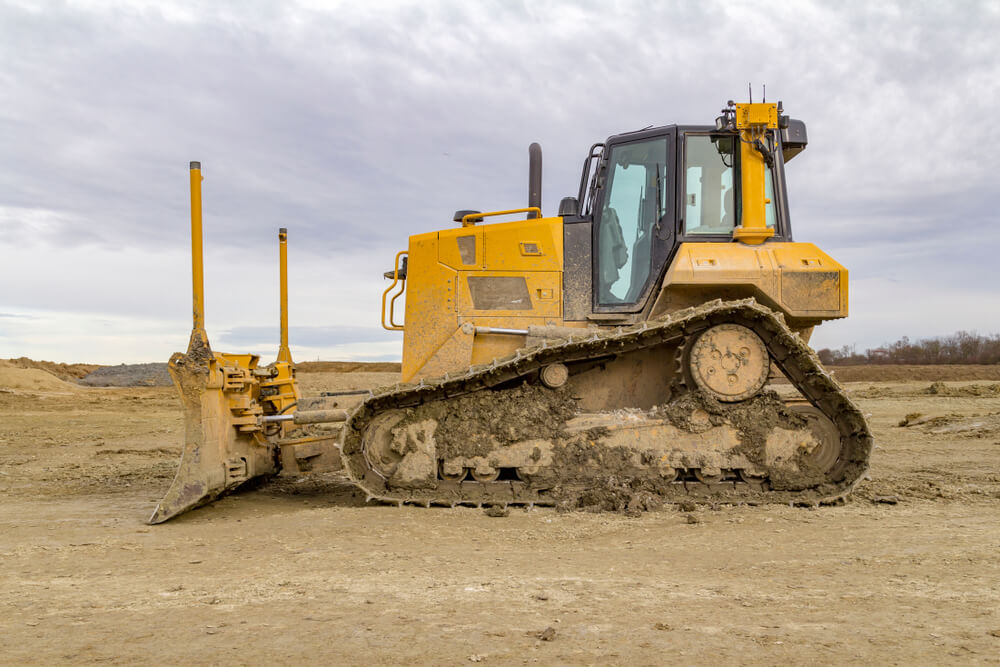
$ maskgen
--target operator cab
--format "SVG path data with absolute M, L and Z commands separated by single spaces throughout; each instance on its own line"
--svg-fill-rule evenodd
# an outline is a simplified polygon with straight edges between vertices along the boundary
M 596 144 L 585 162 L 578 199 L 567 208 L 578 210 L 578 214 L 564 216 L 566 266 L 582 267 L 585 254 L 589 256 L 592 270 L 588 280 L 583 269 L 564 273 L 567 318 L 593 319 L 606 312 L 611 320 L 614 314 L 638 313 L 646 307 L 681 242 L 734 242 L 733 233 L 741 219 L 740 136 L 733 131 L 718 131 L 714 126 L 664 126 L 610 137 L 604 144 Z M 806 147 L 805 124 L 789 119 L 781 129 L 767 133 L 763 141 L 771 159 L 765 173 L 766 225 L 774 230 L 773 241 L 792 241 L 784 181 L 784 162 Z M 591 297 L 589 304 L 582 301 L 584 294 Z M 579 317 L 586 309 L 592 316 Z

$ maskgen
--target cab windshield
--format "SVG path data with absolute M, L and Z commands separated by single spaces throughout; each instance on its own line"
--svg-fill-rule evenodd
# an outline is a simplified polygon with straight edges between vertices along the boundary
M 611 148 L 606 169 L 607 182 L 600 212 L 597 234 L 597 266 L 598 304 L 607 305 L 636 303 L 649 279 L 651 264 L 651 246 L 656 226 L 666 212 L 667 192 L 667 139 L 662 138 L 616 145 Z

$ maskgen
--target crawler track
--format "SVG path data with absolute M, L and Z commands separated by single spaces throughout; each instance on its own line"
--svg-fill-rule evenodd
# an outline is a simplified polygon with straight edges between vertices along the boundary
M 353 482 L 371 498 L 389 502 L 428 505 L 538 504 L 551 505 L 590 486 L 608 482 L 599 474 L 582 477 L 567 470 L 566 480 L 543 484 L 514 479 L 491 481 L 459 481 L 440 478 L 417 488 L 396 488 L 369 461 L 363 444 L 365 432 L 379 416 L 394 410 L 416 410 L 423 406 L 459 401 L 478 392 L 493 392 L 496 400 L 503 402 L 503 393 L 525 382 L 536 383 L 541 368 L 557 362 L 571 364 L 628 353 L 667 343 L 679 350 L 689 338 L 715 324 L 736 323 L 752 329 L 764 342 L 773 363 L 777 365 L 806 400 L 835 424 L 842 442 L 838 463 L 830 474 L 797 489 L 777 484 L 766 474 L 757 479 L 702 480 L 685 473 L 668 483 L 650 484 L 648 480 L 635 479 L 668 502 L 686 498 L 708 502 L 774 502 L 816 505 L 841 502 L 866 474 L 873 439 L 863 414 L 821 365 L 812 350 L 795 335 L 774 312 L 751 299 L 726 302 L 716 301 L 630 327 L 605 330 L 555 344 L 549 343 L 526 349 L 487 365 L 472 367 L 459 375 L 396 386 L 369 397 L 351 413 L 342 433 L 340 447 L 345 468 Z M 680 383 L 669 400 L 672 404 L 696 392 Z

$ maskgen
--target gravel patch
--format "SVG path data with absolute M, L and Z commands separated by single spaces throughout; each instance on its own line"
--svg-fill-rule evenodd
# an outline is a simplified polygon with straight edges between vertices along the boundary
M 168 372 L 166 363 L 146 363 L 142 364 L 123 364 L 99 368 L 77 381 L 83 385 L 97 387 L 125 387 L 148 386 L 169 386 L 173 384 Z

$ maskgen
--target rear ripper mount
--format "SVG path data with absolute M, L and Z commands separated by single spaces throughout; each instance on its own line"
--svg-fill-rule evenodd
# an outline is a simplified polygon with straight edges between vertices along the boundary
M 281 470 L 281 446 L 332 444 L 332 436 L 290 439 L 286 436 L 300 399 L 298 388 L 294 380 L 294 367 L 288 345 L 287 318 L 287 232 L 283 227 L 279 232 L 281 320 L 281 341 L 276 362 L 260 368 L 258 355 L 221 353 L 212 351 L 205 331 L 202 245 L 201 164 L 190 162 L 192 252 L 193 324 L 187 352 L 174 354 L 167 366 L 179 392 L 185 415 L 185 444 L 176 477 L 148 521 L 154 525 L 206 503 L 254 478 L 275 474 Z

